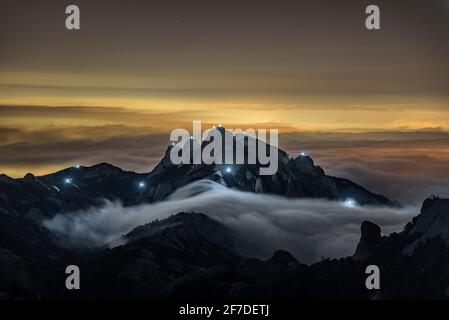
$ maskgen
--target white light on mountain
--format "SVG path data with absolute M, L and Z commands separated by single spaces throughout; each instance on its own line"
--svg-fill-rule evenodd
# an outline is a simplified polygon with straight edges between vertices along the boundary
M 350 198 L 346 199 L 344 202 L 344 206 L 350 208 L 351 208 L 355 207 L 356 203 L 355 200 L 354 200 Z
M 227 173 L 231 173 L 232 171 L 230 167 L 227 167 L 226 170 Z
M 81 166 L 80 165 L 76 165 L 75 168 L 79 169 Z
M 140 182 L 139 184 L 139 188 L 144 188 L 145 187 L 145 183 L 144 182 Z
M 300 155 L 302 156 L 306 156 L 306 153 L 305 152 L 301 152 Z
M 64 180 L 65 184 L 71 184 L 72 183 L 72 179 L 71 178 L 67 178 Z

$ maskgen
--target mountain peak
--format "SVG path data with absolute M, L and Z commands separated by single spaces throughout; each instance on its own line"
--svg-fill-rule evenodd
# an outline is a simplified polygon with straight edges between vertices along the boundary
M 117 171 L 123 171 L 122 169 L 118 167 L 113 165 L 106 162 L 103 162 L 89 167 L 87 168 L 89 169 L 108 170 Z
M 13 201 L 8 205 L 8 209 L 24 215 L 32 209 L 44 212 L 46 216 L 51 216 L 59 212 L 65 212 L 101 206 L 105 200 L 118 201 L 127 206 L 164 200 L 177 190 L 196 181 L 205 180 L 214 181 L 226 187 L 246 192 L 274 194 L 291 198 L 321 198 L 339 201 L 352 199 L 359 205 L 394 206 L 394 202 L 381 195 L 375 194 L 349 180 L 326 175 L 323 169 L 316 165 L 310 155 L 300 154 L 295 159 L 280 149 L 276 149 L 278 153 L 278 170 L 272 175 L 260 175 L 261 164 L 186 164 L 174 165 L 169 159 L 170 146 L 165 155 L 158 165 L 149 173 L 140 173 L 125 171 L 111 164 L 104 162 L 89 167 L 83 166 L 75 166 L 50 174 L 37 177 L 29 173 L 22 179 L 16 179 L 17 184 L 14 188 L 5 188 L 4 197 Z M 0 180 L 0 184 L 12 183 L 4 177 Z M 225 127 L 217 128 L 220 132 L 225 132 Z M 39 202 L 34 199 L 45 199 Z
M 123 237 L 127 239 L 134 241 L 141 238 L 152 237 L 163 232 L 176 229 L 179 236 L 183 236 L 188 239 L 192 233 L 196 234 L 200 234 L 211 239 L 217 236 L 217 234 L 223 232 L 225 227 L 223 226 L 215 220 L 202 213 L 188 212 L 181 212 L 171 216 L 163 220 L 156 220 L 144 225 L 137 227 Z
M 382 239 L 381 232 L 381 228 L 376 224 L 369 221 L 364 221 L 361 225 L 361 237 L 356 249 L 355 253 L 352 257 L 356 260 L 362 260 L 370 256 L 373 249 L 380 243 Z
M 434 206 L 445 206 L 448 200 L 448 199 L 441 198 L 437 196 L 433 195 L 424 200 L 424 201 L 421 208 L 421 213 L 424 213 Z
M 415 224 L 411 230 L 412 233 L 421 233 L 427 238 L 438 234 L 445 239 L 449 240 L 449 199 L 445 199 L 433 197 L 425 200 L 422 207 L 421 212 L 417 219 Z
M 302 153 L 296 157 L 294 160 L 295 166 L 304 173 L 319 176 L 321 176 L 325 174 L 323 169 L 319 166 L 315 166 L 313 159 L 308 155 Z
M 282 265 L 287 266 L 290 264 L 296 264 L 299 262 L 298 261 L 290 252 L 283 250 L 278 250 L 276 251 L 275 251 L 269 261 L 276 263 L 278 263 Z
M 36 179 L 36 178 L 32 173 L 28 173 L 24 176 L 23 180 L 26 181 L 35 181 Z
M 7 175 L 5 174 L 0 174 L 0 183 L 6 183 L 10 184 L 15 182 L 15 180 Z

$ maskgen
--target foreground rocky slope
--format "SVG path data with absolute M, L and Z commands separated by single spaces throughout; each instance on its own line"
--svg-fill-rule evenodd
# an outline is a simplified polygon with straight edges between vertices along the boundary
M 329 298 L 385 299 L 408 298 L 448 298 L 449 289 L 449 251 L 447 245 L 449 203 L 447 199 L 429 198 L 423 204 L 421 213 L 404 227 L 402 232 L 382 237 L 380 227 L 370 222 L 364 222 L 361 227 L 361 238 L 353 257 L 337 259 L 326 259 L 311 265 L 303 264 L 286 251 L 277 251 L 266 261 L 238 255 L 232 230 L 201 213 L 182 213 L 138 227 L 125 236 L 123 244 L 112 249 L 105 249 L 77 254 L 65 251 L 56 246 L 51 234 L 33 224 L 27 224 L 24 230 L 17 222 L 17 217 L 3 216 L 1 225 L 0 280 L 0 296 L 4 298 L 100 298 L 209 299 L 265 298 L 270 299 Z M 64 278 L 64 264 L 78 264 L 83 272 L 82 291 L 68 291 L 63 288 Z M 368 291 L 365 287 L 365 267 L 371 264 L 379 266 L 381 273 L 381 290 Z

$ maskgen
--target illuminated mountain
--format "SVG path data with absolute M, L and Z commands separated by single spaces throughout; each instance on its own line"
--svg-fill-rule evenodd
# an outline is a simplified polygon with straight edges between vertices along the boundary
M 321 167 L 315 165 L 311 157 L 302 153 L 295 158 L 278 149 L 278 170 L 275 175 L 267 176 L 259 175 L 260 164 L 225 165 L 191 165 L 187 164 L 175 165 L 170 161 L 169 154 L 172 147 L 170 146 L 160 163 L 148 174 L 129 172 L 106 163 L 102 163 L 91 167 L 78 166 L 65 169 L 52 174 L 38 177 L 28 173 L 24 178 L 12 179 L 5 175 L 0 175 L 0 210 L 4 213 L 25 216 L 34 219 L 53 216 L 59 213 L 64 213 L 101 206 L 105 200 L 118 200 L 126 206 L 161 201 L 178 189 L 200 179 L 208 179 L 242 191 L 276 194 L 293 198 L 320 198 L 353 202 L 361 205 L 394 206 L 394 202 L 381 195 L 375 194 L 347 179 L 328 176 Z

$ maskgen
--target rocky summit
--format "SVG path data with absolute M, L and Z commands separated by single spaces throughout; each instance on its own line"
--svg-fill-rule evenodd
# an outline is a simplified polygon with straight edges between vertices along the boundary
M 385 206 L 397 206 L 398 204 L 384 196 L 374 193 L 347 179 L 326 175 L 323 169 L 315 164 L 311 157 L 303 154 L 293 157 L 278 148 L 278 172 L 273 176 L 259 176 L 259 164 L 221 165 L 189 164 L 173 165 L 170 160 L 170 146 L 157 166 L 149 173 L 138 173 L 126 171 L 112 165 L 104 163 L 88 167 L 80 166 L 71 167 L 51 174 L 37 177 L 30 173 L 23 178 L 13 179 L 5 175 L 0 175 L 0 212 L 9 215 L 24 216 L 37 221 L 43 217 L 51 217 L 60 213 L 67 213 L 102 205 L 105 200 L 119 201 L 126 206 L 162 201 L 176 190 L 194 181 L 206 179 L 218 182 L 228 187 L 243 191 L 274 194 L 294 198 L 320 198 L 343 201 L 351 199 L 360 205 Z

